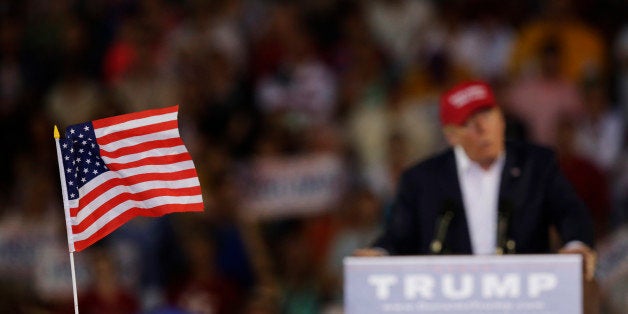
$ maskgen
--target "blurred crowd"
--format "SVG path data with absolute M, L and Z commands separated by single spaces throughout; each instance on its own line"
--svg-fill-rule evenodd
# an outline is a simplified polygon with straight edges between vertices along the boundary
M 508 138 L 526 140 L 555 148 L 562 168 L 590 210 L 594 220 L 599 261 L 598 276 L 601 312 L 618 313 L 628 308 L 628 132 L 628 3 L 620 0 L 501 1 L 497 0 L 96 0 L 0 0 L 0 127 L 5 147 L 0 160 L 0 313 L 69 313 L 73 306 L 67 242 L 52 125 L 66 126 L 118 114 L 179 104 L 180 132 L 197 166 L 204 194 L 205 212 L 134 219 L 95 245 L 76 255 L 80 313 L 342 313 L 342 259 L 356 248 L 366 246 L 379 231 L 388 211 L 398 175 L 406 166 L 446 147 L 438 121 L 438 97 L 443 90 L 462 79 L 481 79 L 491 83 L 506 114 Z M 247 183 L 239 171 L 257 160 L 285 161 L 306 156 L 334 156 L 343 166 L 343 184 L 336 202 L 322 208 L 261 218 L 244 209 L 243 192 Z

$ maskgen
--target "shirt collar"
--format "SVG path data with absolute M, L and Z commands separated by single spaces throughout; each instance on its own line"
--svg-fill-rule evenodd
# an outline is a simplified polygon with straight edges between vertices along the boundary
M 468 156 L 464 150 L 461 145 L 456 145 L 454 148 L 455 157 L 457 166 L 460 171 L 465 172 L 469 170 L 471 166 L 475 167 L 479 169 L 483 169 L 479 164 L 471 160 Z M 502 169 L 505 162 L 505 151 L 503 151 L 496 160 L 491 166 L 489 170 L 494 169 L 498 166 L 498 169 Z

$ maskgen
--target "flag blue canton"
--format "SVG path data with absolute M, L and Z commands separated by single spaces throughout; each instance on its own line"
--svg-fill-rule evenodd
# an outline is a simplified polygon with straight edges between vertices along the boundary
M 64 167 L 68 197 L 69 200 L 78 199 L 79 195 L 79 189 L 92 179 L 109 170 L 101 158 L 99 153 L 100 149 L 96 141 L 96 137 L 91 122 L 69 126 L 66 130 L 66 138 L 60 142 Z

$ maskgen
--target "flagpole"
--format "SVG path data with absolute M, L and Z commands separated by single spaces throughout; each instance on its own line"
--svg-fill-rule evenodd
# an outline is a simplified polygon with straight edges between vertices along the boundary
M 57 155 L 61 186 L 66 225 L 66 229 L 69 253 L 70 259 L 72 282 L 73 293 L 75 314 L 79 314 L 78 304 L 78 300 L 76 278 L 74 259 L 74 247 L 71 234 L 71 225 L 69 207 L 69 203 L 67 195 L 67 191 L 64 168 L 63 166 L 62 157 L 60 146 L 60 134 L 56 125 L 54 127 L 54 139 L 55 137 Z

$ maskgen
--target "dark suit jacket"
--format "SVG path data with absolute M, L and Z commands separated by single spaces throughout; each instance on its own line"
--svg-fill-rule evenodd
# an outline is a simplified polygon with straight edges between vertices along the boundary
M 499 210 L 509 212 L 510 216 L 506 235 L 516 243 L 516 253 L 528 254 L 549 252 L 549 226 L 554 224 L 564 244 L 575 239 L 593 247 L 593 235 L 592 223 L 587 209 L 560 171 L 554 153 L 548 149 L 524 143 L 508 143 L 506 145 L 506 158 L 500 184 L 499 199 Z M 449 149 L 443 153 L 420 163 L 405 171 L 401 177 L 398 194 L 388 220 L 385 232 L 372 246 L 385 249 L 392 255 L 430 254 L 430 244 L 435 236 L 435 231 L 445 210 L 453 212 L 454 216 L 448 227 L 444 243 L 444 254 L 471 254 L 472 250 L 467 222 L 458 178 L 453 149 Z

